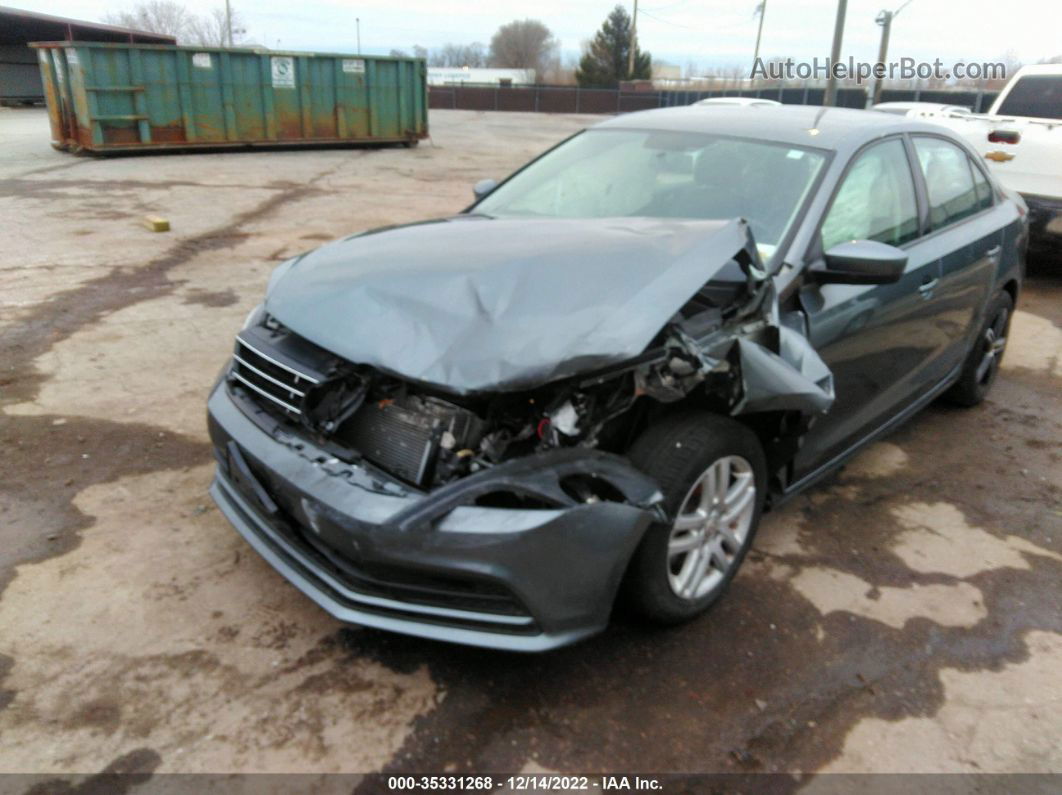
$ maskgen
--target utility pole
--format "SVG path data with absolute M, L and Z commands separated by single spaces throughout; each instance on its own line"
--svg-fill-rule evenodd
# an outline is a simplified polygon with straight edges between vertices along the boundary
M 840 60 L 846 10 L 847 0 L 838 0 L 838 6 L 831 52 L 830 69 L 823 105 L 828 107 L 834 105 L 836 100 L 837 82 L 833 69 Z
M 759 54 L 767 0 L 763 0 L 757 8 L 760 17 L 758 26 L 753 63 L 753 70 L 759 57 Z
M 232 20 L 230 0 L 226 0 L 225 5 L 226 32 L 227 40 L 227 45 L 230 49 L 233 45 L 233 39 Z
M 360 26 L 360 18 L 356 18 L 356 27 L 357 49 L 357 54 L 361 54 Z
M 628 79 L 633 79 L 634 66 L 635 62 L 635 56 L 637 41 L 636 30 L 638 6 L 638 0 L 634 0 L 632 23 L 630 29 L 628 62 L 627 73 Z
M 882 33 L 877 62 L 884 65 L 887 54 L 891 30 L 891 24 L 895 17 L 913 0 L 908 0 L 894 11 L 882 10 L 874 21 L 882 27 Z M 874 88 L 870 104 L 877 104 L 880 100 L 884 79 L 875 78 Z

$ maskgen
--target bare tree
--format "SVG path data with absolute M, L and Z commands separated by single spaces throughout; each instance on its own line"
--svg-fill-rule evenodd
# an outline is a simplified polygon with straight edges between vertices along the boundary
M 397 48 L 391 49 L 389 55 L 392 57 L 406 58 L 410 57 L 424 59 L 428 59 L 429 55 L 427 48 L 419 45 L 414 45 L 412 48 L 412 56 L 405 50 Z
M 538 77 L 543 77 L 555 62 L 558 44 L 549 28 L 538 20 L 527 19 L 514 21 L 500 27 L 492 38 L 490 46 L 489 64 L 494 67 L 529 69 L 534 69 Z
M 222 47 L 239 44 L 245 41 L 247 32 L 242 16 L 231 5 L 228 17 L 223 7 L 214 8 L 205 16 L 191 16 L 182 43 L 214 47 Z M 229 38 L 229 28 L 231 24 L 231 42 Z
M 486 49 L 481 43 L 474 43 L 466 45 L 447 43 L 442 47 L 431 52 L 429 59 L 429 65 L 439 67 L 481 67 L 486 65 Z
M 172 0 L 141 0 L 127 10 L 110 13 L 104 16 L 104 22 L 139 30 L 175 36 L 180 44 L 223 47 L 229 45 L 229 24 L 232 29 L 232 45 L 245 40 L 247 31 L 240 14 L 232 7 L 228 16 L 224 7 L 217 7 L 205 16 L 199 16 L 190 12 L 181 4 Z
M 106 14 L 103 20 L 108 23 L 138 30 L 174 36 L 181 38 L 186 32 L 191 15 L 184 6 L 171 0 L 142 0 L 130 9 Z

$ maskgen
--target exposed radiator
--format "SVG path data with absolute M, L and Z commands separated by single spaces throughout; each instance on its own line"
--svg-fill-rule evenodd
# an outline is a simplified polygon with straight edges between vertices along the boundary
M 393 401 L 368 402 L 339 429 L 343 441 L 370 461 L 393 475 L 416 485 L 423 485 L 429 476 L 444 424 L 439 417 L 399 405 Z

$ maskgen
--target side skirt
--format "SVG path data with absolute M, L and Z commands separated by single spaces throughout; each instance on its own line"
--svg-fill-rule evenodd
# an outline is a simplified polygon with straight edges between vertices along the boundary
M 961 374 L 963 359 L 948 376 L 921 398 L 888 420 L 866 436 L 841 453 L 795 482 L 790 484 L 781 492 L 771 496 L 769 505 L 770 509 L 779 507 L 802 491 L 830 474 L 867 445 L 894 430 L 924 408 L 954 384 Z

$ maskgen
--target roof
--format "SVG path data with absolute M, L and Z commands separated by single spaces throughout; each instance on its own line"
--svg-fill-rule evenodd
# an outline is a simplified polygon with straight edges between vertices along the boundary
M 1015 73 L 1014 77 L 1029 75 L 1062 75 L 1062 63 L 1054 63 L 1050 64 L 1038 64 L 1023 66 Z
M 770 106 L 775 106 L 783 104 L 777 100 L 755 97 L 723 96 L 700 100 L 697 104 L 704 105 L 730 105 L 751 106 L 755 105 Z
M 0 45 L 17 45 L 35 41 L 93 41 L 137 43 L 176 44 L 176 37 L 93 22 L 61 17 L 4 6 L 0 6 Z
M 631 113 L 616 117 L 595 126 L 595 128 L 634 129 L 698 132 L 775 141 L 787 144 L 833 150 L 857 146 L 870 139 L 901 131 L 919 131 L 940 133 L 940 127 L 898 115 L 843 108 L 797 105 L 763 106 L 691 105 Z
M 920 110 L 937 109 L 954 109 L 969 112 L 969 108 L 964 106 L 952 104 L 944 103 L 913 101 L 897 101 L 895 102 L 889 102 L 877 103 L 870 108 L 871 110 L 892 109 Z

